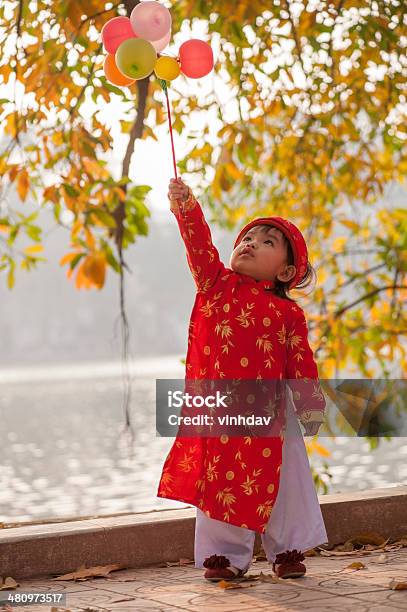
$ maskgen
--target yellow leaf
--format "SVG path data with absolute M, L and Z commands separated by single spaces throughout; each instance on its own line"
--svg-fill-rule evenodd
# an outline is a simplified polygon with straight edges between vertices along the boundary
M 107 179 L 109 175 L 108 171 L 99 163 L 95 160 L 89 158 L 83 157 L 82 159 L 82 163 L 85 168 L 86 172 L 92 177 L 98 179 Z
M 95 240 L 93 235 L 91 231 L 86 227 L 85 226 L 86 242 L 87 244 L 90 249 L 94 249 L 95 247 Z
M 353 569 L 362 569 L 366 567 L 362 562 L 356 561 L 354 562 L 353 562 L 347 566 L 346 566 L 345 570 L 346 568 Z
M 122 202 L 126 200 L 126 192 L 120 187 L 114 187 L 113 190 L 118 196 L 120 201 Z
M 4 582 L 1 584 L 0 589 L 0 590 L 5 589 L 14 589 L 21 585 L 17 582 L 11 577 L 9 576 L 4 578 Z M 7 610 L 7 605 L 6 608 Z
M 346 243 L 348 238 L 344 237 L 338 237 L 333 241 L 332 246 L 333 251 L 340 251 L 340 253 L 343 249 L 343 247 Z
M 104 255 L 102 252 L 98 252 L 85 258 L 83 269 L 83 273 L 85 277 L 89 280 L 99 289 L 103 287 L 105 279 L 106 264 L 106 260 Z
M 145 139 L 149 137 L 151 137 L 153 140 L 158 141 L 158 139 L 151 127 L 147 125 L 144 125 L 143 130 L 143 139 Z
M 313 449 L 319 454 L 324 457 L 329 457 L 331 456 L 331 452 L 323 446 L 315 441 L 313 443 Z
M 347 227 L 356 231 L 358 231 L 360 228 L 359 224 L 353 221 L 351 221 L 347 219 L 340 219 L 340 223 L 341 223 Z
M 12 67 L 11 67 L 9 63 L 4 63 L 0 68 L 0 73 L 3 77 L 3 83 L 7 85 L 10 76 L 14 71 Z
M 43 245 L 37 244 L 38 245 L 33 245 L 29 246 L 24 249 L 24 253 L 27 255 L 29 255 L 37 253 L 42 252 L 44 249 Z
M 6 122 L 6 127 L 5 125 L 4 131 L 9 134 L 11 138 L 15 138 L 17 133 L 17 115 L 16 113 L 12 113 L 8 115 Z
M 56 187 L 52 185 L 52 186 L 47 187 L 43 192 L 43 197 L 45 200 L 49 200 L 55 203 L 58 201 L 58 195 Z
M 52 141 L 53 141 L 55 145 L 62 145 L 63 143 L 63 134 L 60 132 L 54 132 L 52 135 Z
M 14 165 L 10 165 L 8 172 L 10 181 L 13 182 L 15 179 L 17 175 L 19 170 L 19 166 L 16 164 L 12 164 Z
M 226 169 L 230 176 L 236 180 L 240 180 L 244 177 L 244 173 L 240 170 L 239 171 L 238 167 L 233 163 L 230 162 L 225 165 Z
M 17 190 L 21 200 L 25 201 L 28 191 L 30 182 L 27 170 L 24 167 L 19 173 L 17 177 Z
M 66 263 L 70 263 L 78 254 L 77 252 L 72 252 L 63 256 L 60 260 L 60 266 L 64 266 Z
M 400 581 L 400 579 L 392 579 L 389 584 L 389 587 L 394 590 L 406 590 L 407 588 L 407 581 Z
M 83 226 L 83 225 L 80 219 L 76 219 L 72 226 L 71 235 L 72 240 L 76 240 L 75 239 L 81 230 Z
M 317 273 L 318 283 L 322 283 L 326 280 L 327 276 L 327 272 L 326 269 L 321 267 L 321 268 L 318 269 Z
M 80 289 L 81 288 L 89 288 L 92 286 L 92 282 L 85 276 L 84 272 L 85 260 L 79 267 L 75 281 L 76 288 Z

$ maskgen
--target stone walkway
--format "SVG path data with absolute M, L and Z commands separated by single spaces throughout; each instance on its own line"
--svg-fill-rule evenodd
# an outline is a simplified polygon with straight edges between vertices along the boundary
M 23 581 L 17 590 L 0 592 L 0 599 L 4 599 L 7 593 L 25 591 L 46 593 L 57 592 L 67 593 L 66 602 L 63 607 L 38 606 L 28 605 L 8 610 L 24 610 L 28 612 L 68 612 L 116 611 L 127 612 L 174 612 L 178 611 L 235 612 L 247 610 L 290 611 L 334 611 L 381 612 L 407 610 L 407 590 L 390 588 L 391 583 L 407 583 L 407 547 L 390 550 L 325 556 L 328 551 L 324 551 L 323 556 L 306 556 L 307 573 L 303 578 L 281 580 L 274 576 L 271 565 L 257 559 L 244 579 L 239 583 L 211 583 L 203 579 L 203 570 L 194 568 L 193 563 L 172 566 L 112 571 L 107 578 L 95 578 L 80 582 L 52 580 L 48 579 Z M 352 563 L 363 564 L 362 569 L 344 569 Z

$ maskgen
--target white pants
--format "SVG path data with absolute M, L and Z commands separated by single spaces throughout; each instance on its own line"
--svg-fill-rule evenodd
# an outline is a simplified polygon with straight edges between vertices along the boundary
M 287 550 L 297 549 L 303 551 L 328 542 L 327 535 L 311 471 L 302 433 L 291 401 L 287 401 L 287 429 L 282 451 L 282 463 L 280 473 L 280 483 L 276 501 L 271 513 L 265 533 L 261 535 L 262 544 L 268 560 L 273 562 L 278 554 Z M 197 507 L 196 512 L 195 543 L 195 568 L 203 568 L 204 559 L 214 554 L 223 555 L 230 559 L 230 564 L 247 572 L 252 560 L 255 537 L 255 531 L 250 530 L 208 517 Z

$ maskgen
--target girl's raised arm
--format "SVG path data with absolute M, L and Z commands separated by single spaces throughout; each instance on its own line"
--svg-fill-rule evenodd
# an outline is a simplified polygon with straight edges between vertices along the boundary
M 171 209 L 177 221 L 186 249 L 187 260 L 198 291 L 201 292 L 206 292 L 214 285 L 220 274 L 224 273 L 225 267 L 220 260 L 218 251 L 213 244 L 210 229 L 205 219 L 203 212 L 199 203 L 194 196 L 191 189 L 188 187 L 188 196 L 183 202 L 181 199 L 171 200 Z

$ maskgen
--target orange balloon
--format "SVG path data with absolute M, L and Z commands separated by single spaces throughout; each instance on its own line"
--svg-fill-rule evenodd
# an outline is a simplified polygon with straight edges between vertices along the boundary
M 108 81 L 114 85 L 121 86 L 128 86 L 134 83 L 136 81 L 128 77 L 123 74 L 118 68 L 116 64 L 115 57 L 113 54 L 108 54 L 104 61 L 103 67 L 105 75 Z

